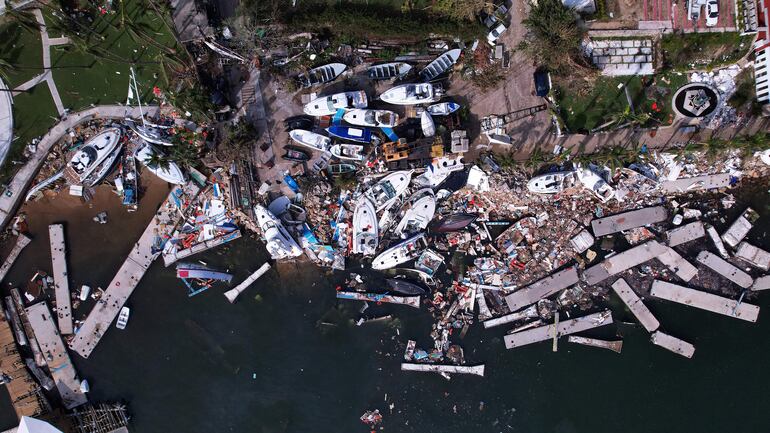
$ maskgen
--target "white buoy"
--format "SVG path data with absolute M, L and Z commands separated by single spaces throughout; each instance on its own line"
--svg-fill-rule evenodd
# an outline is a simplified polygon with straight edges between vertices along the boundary
M 230 303 L 234 303 L 238 296 L 248 287 L 255 281 L 267 272 L 271 267 L 269 263 L 264 263 L 258 270 L 253 273 L 236 287 L 224 293 Z
M 90 390 L 90 386 L 87 380 L 82 380 L 80 384 L 80 388 L 81 392 L 86 393 L 88 393 Z

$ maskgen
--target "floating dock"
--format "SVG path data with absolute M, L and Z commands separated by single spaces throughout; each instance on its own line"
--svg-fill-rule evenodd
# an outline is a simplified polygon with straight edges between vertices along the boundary
M 508 307 L 511 312 L 517 311 L 557 292 L 579 282 L 579 278 L 576 267 L 572 266 L 553 274 L 514 292 L 505 298 Z
M 466 374 L 470 374 L 484 377 L 485 364 L 472 366 L 444 365 L 411 363 L 401 363 L 401 371 L 433 372 L 438 373 Z
M 484 328 L 489 328 L 509 323 L 531 318 L 540 317 L 535 306 L 534 305 L 529 308 L 522 310 L 518 312 L 512 313 L 483 321 Z
M 31 325 L 42 350 L 47 359 L 48 366 L 55 382 L 65 408 L 70 409 L 87 403 L 86 395 L 80 389 L 81 382 L 78 377 L 62 339 L 54 323 L 50 310 L 44 301 L 30 306 L 26 310 Z
M 733 223 L 722 236 L 723 241 L 730 246 L 734 248 L 738 245 L 753 227 L 753 222 L 758 218 L 758 214 L 751 208 L 747 208 Z
M 167 267 L 179 260 L 184 259 L 195 254 L 208 250 L 240 238 L 241 234 L 240 230 L 236 230 L 232 232 L 206 241 L 195 244 L 189 248 L 177 251 L 164 251 L 163 256 L 164 265 Z
M 696 221 L 674 229 L 670 230 L 666 232 L 667 243 L 671 247 L 683 244 L 690 241 L 701 238 L 705 236 L 705 229 L 703 223 L 699 221 Z
M 661 187 L 664 193 L 671 194 L 690 192 L 700 190 L 718 189 L 729 186 L 731 177 L 729 173 L 721 173 L 719 174 L 698 176 L 694 177 L 672 180 L 665 180 L 660 183 Z
M 651 342 L 656 345 L 664 348 L 685 357 L 690 358 L 694 355 L 695 347 L 691 344 L 685 341 L 664 333 L 657 331 L 651 334 Z
M 419 308 L 420 304 L 420 296 L 414 296 L 408 297 L 367 293 L 338 291 L 336 296 L 338 299 L 357 300 L 381 303 L 388 303 L 405 305 L 416 308 Z
M 50 242 L 55 293 L 57 318 L 59 332 L 64 335 L 73 333 L 73 326 L 71 312 L 71 306 L 66 257 L 66 250 L 64 234 L 64 226 L 61 224 L 54 224 L 49 226 L 49 236 Z
M 583 273 L 583 277 L 588 285 L 593 285 L 605 280 L 611 276 L 625 271 L 647 261 L 651 260 L 661 254 L 665 251 L 664 247 L 656 241 L 650 241 L 634 247 L 628 250 L 615 255 L 587 269 Z
M 658 329 L 660 325 L 659 321 L 655 318 L 651 312 L 623 278 L 620 278 L 612 284 L 612 288 L 637 319 L 648 332 L 653 332 Z
M 14 246 L 9 254 L 0 268 L 0 281 L 3 280 L 14 263 L 23 249 L 31 242 L 31 239 L 24 234 L 20 234 L 17 238 Z
M 748 288 L 753 285 L 753 281 L 752 277 L 723 259 L 707 251 L 702 251 L 697 257 L 697 261 L 701 263 L 720 275 L 725 278 L 744 288 Z
M 702 309 L 708 311 L 752 322 L 756 322 L 760 308 L 757 306 L 736 301 L 716 295 L 658 280 L 655 280 L 652 285 L 651 295 L 659 298 Z
M 648 225 L 666 220 L 668 216 L 666 208 L 662 206 L 655 206 L 626 212 L 619 214 L 593 220 L 591 223 L 594 236 L 598 237 Z
M 734 256 L 748 263 L 753 266 L 766 271 L 770 268 L 770 253 L 744 241 L 739 244 Z
M 682 280 L 686 282 L 689 281 L 697 275 L 698 269 L 680 255 L 672 248 L 664 246 L 665 251 L 656 258 L 667 267 Z
M 583 345 L 588 346 L 606 349 L 613 351 L 617 353 L 621 353 L 623 341 L 622 340 L 614 341 L 610 341 L 591 338 L 585 337 L 575 336 L 571 336 L 567 337 L 569 342 Z
M 577 318 L 559 322 L 558 325 L 552 324 L 522 331 L 504 337 L 505 347 L 510 349 L 552 339 L 554 335 L 559 336 L 568 335 L 599 327 L 613 323 L 611 312 L 609 311 L 596 313 Z
M 160 252 L 157 244 L 166 232 L 173 229 L 179 215 L 177 205 L 182 187 L 175 187 L 131 250 L 122 266 L 108 286 L 103 296 L 93 308 L 70 344 L 71 349 L 85 358 L 90 355 L 109 326 L 115 319 L 128 298 L 137 286 L 151 264 Z M 184 186 L 184 190 L 196 188 L 193 184 L 189 183 Z

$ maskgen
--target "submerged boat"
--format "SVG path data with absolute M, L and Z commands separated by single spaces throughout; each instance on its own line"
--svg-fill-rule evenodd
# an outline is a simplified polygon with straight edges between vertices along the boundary
M 326 151 L 331 144 L 331 139 L 322 135 L 309 131 L 300 129 L 296 129 L 289 132 L 290 138 L 297 143 L 316 150 Z
M 361 254 L 365 256 L 373 256 L 377 249 L 379 234 L 376 213 L 374 205 L 370 199 L 362 195 L 358 200 L 354 210 L 352 223 L 353 225 L 353 239 L 352 252 L 355 254 Z
M 160 158 L 165 158 L 162 153 L 155 149 L 150 144 L 146 144 L 137 150 L 136 157 L 145 167 L 158 177 L 167 182 L 174 184 L 183 185 L 185 182 L 183 172 L 175 162 L 167 160 L 162 162 L 157 160 Z
M 80 182 L 84 182 L 100 165 L 103 161 L 105 161 L 120 144 L 121 132 L 119 128 L 108 128 L 86 141 L 81 148 L 77 151 L 68 164 L 74 171 Z
M 211 280 L 223 281 L 229 283 L 231 282 L 233 275 L 226 272 L 219 271 L 200 265 L 192 263 L 180 263 L 176 265 L 177 278 L 184 279 Z
M 353 109 L 352 109 L 346 112 L 343 116 L 343 120 L 348 123 L 353 125 L 369 127 L 394 127 L 398 121 L 398 115 L 392 111 L 386 110 Z
M 427 104 L 435 102 L 441 98 L 440 91 L 431 84 L 427 83 L 419 83 L 417 84 L 406 84 L 394 87 L 386 91 L 380 95 L 380 99 L 387 103 L 397 105 L 406 105 Z
M 120 310 L 120 312 L 116 322 L 116 328 L 123 330 L 126 328 L 130 315 L 130 311 L 129 307 L 125 306 Z
M 427 228 L 435 213 L 436 207 L 436 198 L 431 188 L 425 188 L 414 193 L 407 202 L 403 209 L 405 211 L 403 217 L 394 230 L 394 234 L 399 237 L 405 238 L 410 235 L 421 231 Z
M 254 210 L 262 235 L 266 242 L 266 248 L 273 260 L 278 260 L 300 256 L 303 253 L 301 249 L 282 224 L 280 220 L 274 216 L 271 212 L 261 205 L 255 205 Z
M 327 83 L 334 80 L 347 69 L 347 66 L 341 63 L 332 63 L 326 65 L 320 66 L 310 70 L 306 73 L 300 74 L 297 78 L 302 87 L 307 88 Z
M 326 129 L 329 134 L 342 139 L 365 143 L 371 143 L 372 134 L 371 131 L 365 128 L 355 128 L 346 126 L 334 125 Z
M 427 82 L 432 80 L 446 72 L 457 62 L 461 54 L 461 49 L 454 49 L 445 52 L 439 56 L 425 67 L 420 73 L 422 80 Z
M 572 186 L 575 180 L 575 171 L 563 171 L 561 172 L 548 173 L 534 177 L 527 182 L 527 187 L 531 192 L 543 194 L 557 194 Z
M 434 136 L 436 131 L 435 128 L 435 124 L 431 116 L 427 111 L 423 111 L 421 115 L 421 126 L 423 133 L 424 137 L 430 137 Z
M 460 108 L 460 104 L 452 102 L 444 102 L 440 103 L 431 105 L 426 108 L 427 112 L 434 116 L 442 116 L 450 114 L 455 112 Z
M 408 74 L 413 67 L 407 63 L 401 62 L 391 62 L 382 64 L 370 66 L 367 70 L 368 77 L 373 80 L 379 80 L 396 79 L 401 78 Z
M 459 231 L 473 223 L 479 216 L 475 214 L 461 213 L 457 213 L 448 216 L 440 220 L 435 221 L 430 224 L 430 231 L 438 233 L 443 233 Z
M 377 212 L 379 212 L 395 202 L 397 198 L 405 192 L 408 187 L 413 170 L 407 171 L 399 171 L 388 174 L 365 193 L 374 203 Z
M 310 155 L 304 150 L 294 146 L 284 146 L 286 153 L 282 157 L 282 159 L 291 161 L 300 162 L 304 162 L 310 160 Z
M 577 170 L 577 176 L 584 188 L 592 192 L 601 202 L 605 203 L 615 196 L 615 191 L 603 178 L 591 170 L 586 168 Z
M 417 258 L 428 245 L 424 234 L 419 234 L 398 244 L 386 250 L 376 257 L 374 259 L 372 263 L 372 269 L 379 270 L 392 268 L 406 262 Z
M 329 164 L 327 167 L 327 171 L 330 175 L 334 176 L 347 174 L 351 173 L 355 173 L 357 170 L 357 166 L 353 164 L 341 163 L 337 164 Z
M 303 107 L 303 111 L 308 115 L 319 117 L 321 116 L 334 115 L 340 109 L 357 109 L 366 108 L 368 103 L 367 97 L 365 91 L 352 91 L 333 94 L 328 96 L 323 96 L 312 100 Z
M 426 171 L 415 179 L 415 183 L 424 187 L 429 187 L 434 188 L 438 186 L 443 182 L 454 172 L 465 170 L 464 161 L 461 155 L 450 156 L 434 158 L 432 162 L 428 166 Z
M 331 154 L 337 158 L 341 160 L 361 161 L 364 159 L 364 155 L 362 153 L 364 147 L 360 145 L 346 144 L 334 144 L 330 149 Z
M 428 291 L 424 288 L 407 280 L 400 278 L 387 278 L 385 281 L 390 293 L 396 293 L 400 295 L 411 296 L 423 296 L 428 294 Z

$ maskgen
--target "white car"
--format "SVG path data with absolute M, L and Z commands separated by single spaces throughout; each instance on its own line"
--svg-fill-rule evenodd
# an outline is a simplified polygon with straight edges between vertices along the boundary
M 487 40 L 490 45 L 495 46 L 497 40 L 503 32 L 507 29 L 505 25 L 501 23 L 500 24 L 490 31 L 488 35 L 487 36 Z
M 706 27 L 713 27 L 717 25 L 719 14 L 719 0 L 709 0 L 706 5 Z

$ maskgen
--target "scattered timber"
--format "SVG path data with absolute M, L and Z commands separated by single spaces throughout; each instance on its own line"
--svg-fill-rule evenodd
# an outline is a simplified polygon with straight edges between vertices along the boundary
M 571 343 L 575 343 L 593 347 L 601 348 L 606 349 L 613 351 L 617 353 L 621 353 L 622 346 L 623 344 L 622 340 L 614 341 L 610 341 L 591 338 L 576 336 L 569 336 L 567 340 Z
M 420 304 L 420 297 L 418 296 L 407 297 L 369 293 L 338 291 L 336 297 L 340 299 L 368 301 L 379 303 L 388 303 L 405 305 L 416 308 L 419 308 Z
M 659 298 L 702 309 L 708 311 L 752 322 L 756 322 L 760 310 L 758 306 L 735 301 L 727 298 L 659 280 L 655 280 L 652 286 L 651 295 Z
M 511 313 L 517 311 L 559 291 L 575 284 L 580 280 L 575 266 L 572 266 L 542 279 L 524 288 L 518 290 L 509 295 L 505 299 Z
M 660 331 L 657 331 L 651 334 L 651 342 L 654 344 L 664 348 L 685 357 L 690 358 L 694 355 L 695 348 L 692 344 L 667 334 Z
M 658 320 L 657 320 L 635 292 L 631 288 L 623 278 L 620 278 L 612 284 L 612 288 L 637 319 L 648 332 L 653 332 L 659 328 L 660 324 Z
M 701 238 L 705 236 L 705 231 L 703 223 L 699 221 L 696 221 L 673 229 L 666 232 L 666 236 L 668 241 L 668 245 L 671 247 L 683 244 L 690 241 Z
M 723 277 L 744 288 L 752 287 L 753 281 L 752 277 L 723 259 L 707 251 L 702 251 L 697 257 L 698 261 Z
M 116 403 L 112 404 L 105 403 L 101 403 L 95 406 L 90 404 L 76 409 L 68 416 L 72 423 L 73 427 L 72 433 L 128 433 L 126 426 L 129 422 L 129 418 L 126 408 L 123 404 Z
M 66 251 L 64 233 L 64 226 L 61 224 L 54 224 L 49 226 L 49 236 L 51 252 L 56 304 L 57 320 L 60 334 L 73 334 L 73 329 L 71 310 L 70 294 L 66 259 Z
M 431 372 L 440 373 L 470 374 L 484 377 L 485 364 L 471 366 L 445 365 L 411 363 L 401 363 L 401 370 L 404 371 Z
M 672 194 L 702 190 L 716 189 L 729 186 L 731 177 L 729 173 L 721 173 L 719 174 L 698 176 L 694 177 L 672 180 L 665 180 L 661 182 L 661 187 L 664 193 L 668 194 Z
M 594 236 L 598 237 L 648 225 L 666 220 L 668 216 L 666 208 L 662 206 L 655 206 L 626 212 L 619 214 L 593 220 L 591 223 Z
M 510 349 L 542 341 L 548 340 L 553 338 L 555 331 L 557 337 L 576 333 L 613 323 L 611 312 L 609 310 L 602 312 L 596 313 L 581 317 L 560 322 L 558 327 L 554 324 L 539 327 L 523 331 L 513 334 L 504 336 L 506 349 Z
M 13 247 L 11 251 L 0 268 L 0 281 L 3 280 L 23 249 L 31 242 L 30 238 L 23 234 L 19 234 Z

